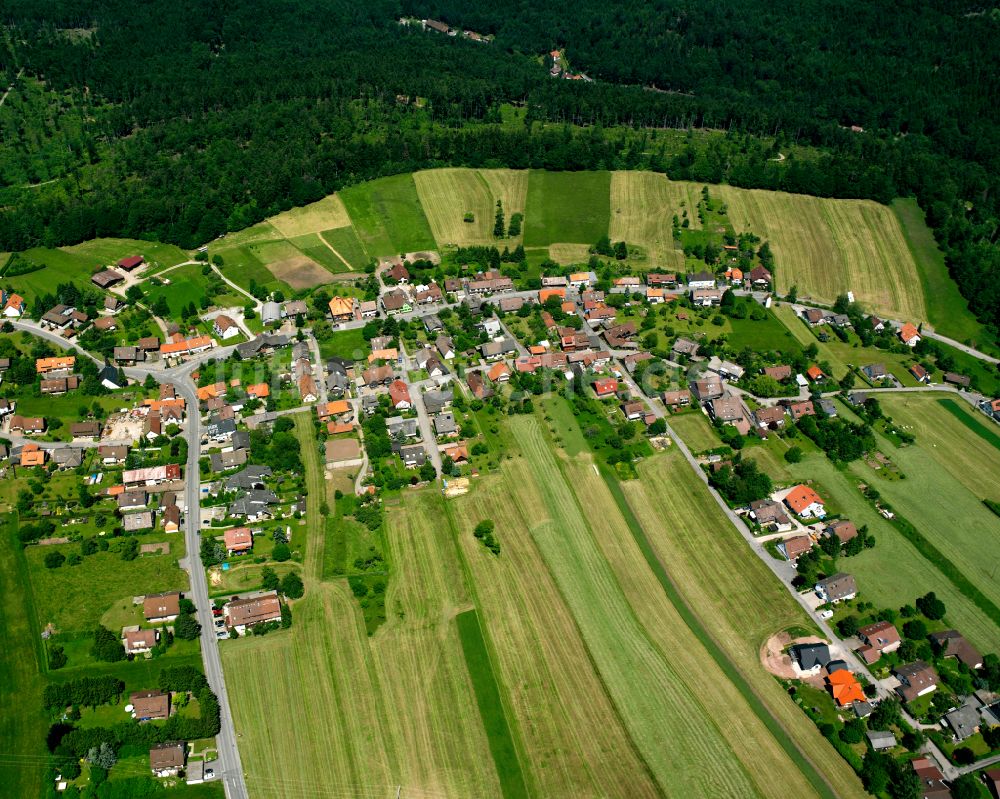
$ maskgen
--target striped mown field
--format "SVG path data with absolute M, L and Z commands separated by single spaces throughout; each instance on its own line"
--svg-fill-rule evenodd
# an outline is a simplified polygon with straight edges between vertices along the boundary
M 680 217 L 686 209 L 690 228 L 697 229 L 701 227 L 697 212 L 697 204 L 700 198 L 700 185 L 688 182 L 670 181 L 664 174 L 639 171 L 617 171 L 611 175 L 610 220 L 609 235 L 612 241 L 625 241 L 630 244 L 637 244 L 647 249 L 651 267 L 678 269 L 683 268 L 683 253 L 673 247 L 673 215 Z
M 693 608 L 707 632 L 732 661 L 752 691 L 811 766 L 838 797 L 861 797 L 865 795 L 854 772 L 832 749 L 805 714 L 791 702 L 779 684 L 760 666 L 759 651 L 769 635 L 791 626 L 809 627 L 809 619 L 775 578 L 771 576 L 715 504 L 702 482 L 678 452 L 669 452 L 644 461 L 639 467 L 640 479 L 621 484 L 628 502 L 663 567 L 689 607 Z
M 818 301 L 833 302 L 839 294 L 853 290 L 856 299 L 869 309 L 896 318 L 917 322 L 927 320 L 927 309 L 921 279 L 897 218 L 889 207 L 862 200 L 834 200 L 771 191 L 738 189 L 719 185 L 711 191 L 727 203 L 729 216 L 737 231 L 751 231 L 770 242 L 776 261 L 778 290 L 785 293 L 791 285 L 797 285 L 800 297 L 810 296 Z
M 502 202 L 505 220 L 508 225 L 513 212 L 523 213 L 529 173 L 524 170 L 483 170 L 460 168 L 449 168 L 423 171 L 414 173 L 417 192 L 434 236 L 439 246 L 495 245 L 501 249 L 505 246 L 516 247 L 521 241 L 521 237 L 496 239 L 493 235 L 497 199 Z M 470 212 L 474 218 L 472 222 L 464 222 L 464 216 Z
M 332 228 L 344 227 L 351 223 L 343 202 L 336 193 L 313 203 L 284 212 L 267 220 L 283 237 L 291 238 Z

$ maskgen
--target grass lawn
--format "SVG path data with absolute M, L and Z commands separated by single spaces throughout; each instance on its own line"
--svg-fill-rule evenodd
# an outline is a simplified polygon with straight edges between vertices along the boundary
M 368 343 L 364 338 L 362 329 L 351 329 L 336 332 L 319 342 L 321 355 L 325 359 L 336 357 L 352 360 L 362 360 L 370 350 Z
M 70 424 L 82 420 L 81 408 L 91 409 L 96 402 L 107 414 L 131 406 L 135 397 L 140 397 L 143 393 L 141 386 L 135 386 L 120 392 L 99 396 L 85 395 L 79 392 L 72 392 L 57 396 L 25 396 L 17 398 L 18 414 L 43 416 L 48 420 L 59 418 L 64 422 L 63 426 L 46 434 L 44 439 L 71 441 Z
M 801 347 L 798 340 L 786 326 L 769 310 L 766 319 L 760 320 L 729 318 L 728 322 L 731 328 L 728 338 L 728 343 L 736 349 L 751 348 L 758 351 L 778 351 L 788 354 L 800 351 Z
M 41 674 L 43 656 L 27 567 L 16 534 L 17 524 L 14 514 L 0 515 L 0 584 L 5 598 L 0 620 L 0 718 L 0 750 L 5 754 L 0 760 L 0 784 L 9 796 L 36 797 L 41 795 L 46 771 L 46 756 L 45 737 L 48 721 L 41 707 L 40 698 L 44 683 Z
M 153 241 L 111 238 L 99 238 L 63 248 L 67 252 L 98 259 L 104 265 L 114 267 L 118 260 L 133 255 L 143 255 L 148 265 L 144 268 L 145 272 L 155 272 L 161 269 L 181 263 L 189 259 L 187 254 L 177 246 Z
M 179 267 L 166 274 L 163 278 L 170 281 L 169 285 L 155 286 L 147 283 L 144 287 L 148 289 L 147 301 L 151 307 L 161 296 L 165 299 L 173 318 L 180 319 L 184 307 L 192 302 L 200 313 L 202 300 L 206 296 L 208 283 L 213 280 L 220 282 L 215 274 L 202 275 L 203 264 L 192 264 Z M 212 298 L 213 304 L 223 307 L 234 305 L 243 306 L 247 300 L 243 295 L 238 295 L 223 283 L 224 292 Z
M 356 271 L 362 271 L 370 260 L 352 226 L 334 228 L 323 231 L 319 234 L 321 238 L 337 251 L 342 258 Z
M 33 248 L 24 252 L 24 257 L 31 261 L 44 264 L 45 268 L 33 272 L 4 279 L 4 286 L 8 285 L 27 300 L 29 308 L 34 298 L 40 295 L 54 292 L 57 285 L 61 283 L 72 283 L 79 287 L 94 287 L 90 280 L 93 274 L 106 265 L 102 259 L 93 255 L 57 249 Z
M 693 452 L 700 452 L 713 449 L 722 446 L 721 440 L 705 414 L 697 409 L 670 416 L 667 420 L 668 425 L 674 430 Z
M 259 225 L 219 241 L 219 248 L 213 246 L 210 251 L 211 255 L 219 254 L 224 258 L 224 265 L 219 269 L 230 280 L 245 289 L 249 289 L 251 281 L 272 291 L 278 289 L 291 294 L 291 288 L 273 275 L 259 255 L 259 248 L 265 240 L 256 237 L 271 234 L 270 226 Z M 238 243 L 241 237 L 247 240 L 243 243 Z
M 219 580 L 213 579 L 210 585 L 210 591 L 213 596 L 221 596 L 261 588 L 262 570 L 266 567 L 270 567 L 282 578 L 291 571 L 299 571 L 297 564 L 289 562 L 283 563 L 255 564 L 247 561 L 247 563 L 237 563 L 226 570 L 218 570 Z
M 997 354 L 997 343 L 970 311 L 956 284 L 948 272 L 944 257 L 934 238 L 933 232 L 926 224 L 924 213 L 914 198 L 898 198 L 891 203 L 891 208 L 899 222 L 905 240 L 916 266 L 925 297 L 934 299 L 927 306 L 928 320 L 937 332 L 992 354 Z
M 526 203 L 524 235 L 525 245 L 533 247 L 550 245 L 554 243 L 572 243 L 592 245 L 608 233 L 610 214 L 610 192 L 611 172 L 553 172 L 533 170 L 529 173 Z
M 25 552 L 36 602 L 39 625 L 53 623 L 58 631 L 90 631 L 112 605 L 126 597 L 175 589 L 187 590 L 188 577 L 177 565 L 177 560 L 185 555 L 183 537 L 175 535 L 170 538 L 171 550 L 168 555 L 147 555 L 130 562 L 123 561 L 118 554 L 111 551 L 95 553 L 84 558 L 79 565 L 48 569 L 43 564 L 44 555 L 55 549 L 67 554 L 80 550 L 75 543 L 51 547 L 30 546 Z M 138 537 L 141 543 L 164 540 L 164 534 L 158 532 Z
M 513 742 L 496 678 L 476 611 L 470 610 L 457 614 L 456 621 L 463 652 L 478 704 L 505 799 L 528 796 L 517 752 Z
M 727 204 L 729 216 L 737 232 L 750 231 L 769 241 L 776 260 L 775 276 L 778 290 L 783 293 L 796 284 L 800 296 L 832 303 L 839 294 L 850 290 L 867 309 L 914 322 L 927 319 L 927 303 L 919 272 L 905 240 L 900 222 L 890 208 L 867 200 L 834 200 L 777 192 L 718 186 L 711 191 Z
M 376 257 L 396 255 L 404 252 L 436 249 L 436 244 L 432 232 L 421 206 L 413 176 L 409 174 L 402 174 L 363 183 L 347 188 L 341 195 L 357 234 L 369 256 Z

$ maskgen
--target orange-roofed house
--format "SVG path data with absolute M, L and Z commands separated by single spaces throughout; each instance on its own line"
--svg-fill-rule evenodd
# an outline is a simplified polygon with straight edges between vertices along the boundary
M 398 349 L 394 348 L 386 348 L 373 351 L 368 357 L 368 363 L 371 364 L 379 360 L 383 361 L 394 362 L 398 361 L 399 357 Z
M 468 462 L 468 454 L 467 445 L 464 443 L 459 443 L 442 449 L 440 453 L 444 456 L 451 457 L 454 463 Z
M 561 304 L 561 309 L 563 313 L 570 314 L 574 313 L 575 309 L 574 303 L 570 301 L 566 301 Z
M 529 353 L 532 355 L 543 355 L 546 351 L 546 347 L 539 345 L 532 345 L 529 349 Z
M 786 496 L 784 501 L 791 510 L 798 515 L 807 518 L 812 517 L 821 518 L 825 517 L 825 507 L 822 500 L 812 488 L 803 484 L 794 487 Z
M 500 361 L 493 365 L 487 374 L 490 380 L 494 382 L 505 382 L 509 380 L 510 376 L 510 369 L 504 362 Z
M 36 444 L 30 443 L 24 446 L 21 453 L 20 465 L 23 467 L 29 467 L 44 466 L 46 452 Z
M 353 432 L 355 425 L 350 422 L 339 423 L 337 422 L 329 422 L 327 425 L 327 432 L 332 435 Z
M 329 309 L 331 316 L 334 321 L 341 321 L 353 319 L 354 315 L 354 303 L 352 299 L 343 297 L 335 296 L 329 302 Z
M 229 554 L 237 554 L 247 552 L 251 550 L 253 545 L 253 539 L 251 531 L 245 527 L 227 529 L 224 534 L 224 540 L 226 549 Z
M 613 378 L 603 378 L 595 381 L 592 385 L 597 396 L 602 398 L 615 395 L 618 389 L 618 381 Z
M 725 275 L 733 284 L 742 283 L 744 275 L 741 269 L 735 267 L 726 271 Z
M 646 296 L 649 303 L 654 304 L 658 304 L 664 302 L 665 298 L 665 291 L 661 288 L 647 288 Z
M 305 403 L 315 402 L 319 397 L 315 381 L 312 375 L 308 373 L 304 373 L 299 377 L 298 384 L 299 392 L 302 399 Z
M 848 706 L 856 701 L 861 702 L 867 701 L 864 690 L 853 673 L 845 669 L 841 669 L 827 676 L 827 683 L 833 697 L 840 707 Z
M 568 279 L 570 284 L 576 286 L 589 286 L 591 282 L 591 276 L 589 272 L 578 272 L 570 274 Z
M 352 413 L 352 405 L 345 399 L 329 401 L 324 405 L 317 406 L 317 412 L 319 420 L 325 420 L 330 418 Z
M 198 388 L 196 394 L 199 400 L 204 402 L 210 399 L 219 397 L 225 395 L 226 391 L 226 386 L 224 382 L 218 382 L 216 383 Z
M 558 288 L 547 288 L 539 290 L 539 303 L 544 304 L 547 299 L 551 297 L 556 297 L 563 301 L 566 296 L 566 288 L 556 287 Z
M 75 364 L 75 356 L 61 356 L 59 357 L 49 357 L 36 359 L 36 373 L 41 374 L 45 374 L 53 371 L 66 370 L 72 370 Z
M 17 294 L 12 293 L 7 296 L 3 309 L 3 317 L 12 318 L 20 317 L 24 312 L 26 304 L 24 298 Z
M 260 383 L 247 386 L 246 391 L 248 396 L 256 399 L 260 399 L 268 397 L 270 393 L 269 387 L 267 383 Z
M 808 368 L 806 373 L 809 379 L 815 382 L 822 380 L 825 376 L 821 369 L 817 365 L 813 365 Z
M 915 326 L 909 323 L 905 323 L 901 328 L 899 332 L 899 337 L 903 343 L 910 347 L 915 347 L 916 345 L 921 339 L 919 332 Z

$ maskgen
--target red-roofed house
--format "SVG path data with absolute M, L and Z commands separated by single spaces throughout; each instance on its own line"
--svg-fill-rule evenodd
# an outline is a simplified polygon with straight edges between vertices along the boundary
M 592 384 L 596 395 L 600 398 L 616 395 L 618 388 L 618 381 L 613 378 L 604 378 L 594 381 Z
M 253 538 L 249 528 L 243 527 L 227 529 L 224 534 L 224 539 L 226 550 L 230 555 L 242 553 L 250 551 L 253 545 Z
M 412 407 L 411 398 L 406 383 L 398 379 L 392 382 L 389 386 L 389 390 L 390 400 L 393 408 L 397 410 L 405 410 Z
M 841 708 L 856 701 L 861 702 L 867 701 L 864 690 L 853 673 L 846 668 L 835 672 L 827 677 L 827 683 L 833 697 Z
M 825 376 L 821 369 L 817 365 L 813 365 L 808 368 L 806 373 L 809 379 L 815 382 L 822 380 Z
M 117 263 L 117 266 L 125 271 L 130 272 L 140 266 L 144 263 L 144 258 L 141 254 L 120 259 Z
M 792 489 L 786 496 L 784 501 L 793 512 L 800 516 L 822 518 L 825 514 L 825 507 L 820 497 L 812 488 L 804 484 L 800 484 Z

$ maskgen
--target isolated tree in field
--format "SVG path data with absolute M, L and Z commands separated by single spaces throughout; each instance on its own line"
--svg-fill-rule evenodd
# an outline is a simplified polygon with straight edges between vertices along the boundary
M 477 539 L 482 539 L 494 532 L 495 526 L 494 522 L 488 519 L 482 521 L 475 526 L 473 533 Z
M 624 241 L 620 241 L 614 244 L 614 253 L 616 260 L 626 260 L 628 256 L 628 251 L 626 243 Z
M 523 214 L 516 212 L 511 215 L 508 230 L 508 237 L 514 237 L 521 235 L 523 218 Z
M 931 620 L 940 620 L 945 616 L 946 610 L 944 602 L 938 599 L 933 591 L 916 600 L 916 607 L 924 616 Z
M 170 312 L 169 306 L 164 296 L 160 295 L 154 303 L 151 309 L 154 315 L 160 317 L 168 317 Z
M 495 223 L 493 232 L 494 238 L 503 238 L 506 230 L 505 219 L 501 200 L 497 200 L 495 216 Z
M 52 569 L 59 568 L 65 561 L 65 556 L 61 553 L 57 551 L 51 551 L 44 556 L 44 563 L 47 568 Z
M 784 458 L 789 463 L 799 463 L 802 459 L 802 449 L 796 446 L 794 446 L 785 452 Z
M 284 562 L 290 559 L 291 555 L 290 549 L 286 543 L 278 543 L 273 547 L 272 554 L 273 559 L 278 562 Z

